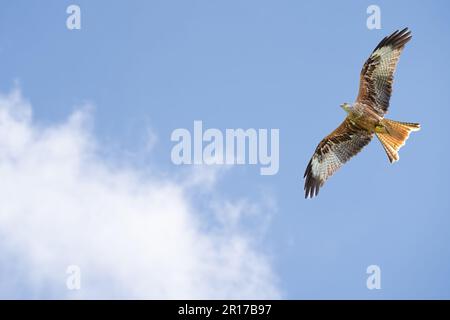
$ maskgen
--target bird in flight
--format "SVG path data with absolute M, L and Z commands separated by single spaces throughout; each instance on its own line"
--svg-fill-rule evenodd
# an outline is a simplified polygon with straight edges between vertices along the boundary
M 392 92 L 393 75 L 401 53 L 405 45 L 411 38 L 411 32 L 407 28 L 397 31 L 386 37 L 379 43 L 365 63 L 361 71 L 359 92 L 355 104 L 342 103 L 341 107 L 346 111 L 347 116 L 340 126 L 320 142 L 307 166 L 304 176 L 305 180 L 305 198 L 317 196 L 325 181 L 345 163 L 363 149 L 372 139 L 375 134 L 380 141 L 391 163 L 399 160 L 398 152 L 408 138 L 411 131 L 416 131 L 420 129 L 420 125 L 416 123 L 399 122 L 383 118 L 388 110 L 390 97 Z

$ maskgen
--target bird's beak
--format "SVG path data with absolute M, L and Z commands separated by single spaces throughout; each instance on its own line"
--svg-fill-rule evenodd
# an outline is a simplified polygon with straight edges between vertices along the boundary
M 340 105 L 340 106 L 344 111 L 348 113 L 349 111 L 349 105 L 345 103 L 343 104 Z

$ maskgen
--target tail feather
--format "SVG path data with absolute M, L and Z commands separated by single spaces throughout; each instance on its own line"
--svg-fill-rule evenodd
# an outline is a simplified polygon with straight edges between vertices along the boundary
M 380 129 L 376 133 L 376 134 L 383 146 L 391 163 L 399 160 L 399 156 L 398 152 L 403 145 L 404 145 L 410 134 L 410 132 L 420 130 L 420 124 L 416 123 L 399 122 L 387 119 L 383 119 L 381 123 L 382 125 Z

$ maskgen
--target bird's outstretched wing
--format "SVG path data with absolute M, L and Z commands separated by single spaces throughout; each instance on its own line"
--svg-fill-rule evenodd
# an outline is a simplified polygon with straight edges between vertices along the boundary
M 329 135 L 322 140 L 317 147 L 307 167 L 304 175 L 305 181 L 305 198 L 316 196 L 327 179 L 352 157 L 358 153 L 365 146 L 371 141 L 373 134 L 360 129 L 352 124 L 347 118 L 342 124 Z
M 400 31 L 396 31 L 392 34 L 386 37 L 379 43 L 365 63 L 361 71 L 359 92 L 356 101 L 368 105 L 378 114 L 383 117 L 387 111 L 389 106 L 389 102 L 392 91 L 393 76 L 401 53 L 405 45 L 411 38 L 411 32 L 406 28 Z

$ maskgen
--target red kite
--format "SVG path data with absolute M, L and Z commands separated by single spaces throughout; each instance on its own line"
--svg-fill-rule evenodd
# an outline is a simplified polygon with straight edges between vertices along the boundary
M 345 103 L 340 106 L 347 112 L 347 116 L 340 126 L 320 142 L 307 166 L 304 176 L 305 180 L 305 198 L 316 196 L 327 179 L 352 157 L 362 150 L 372 139 L 374 134 L 377 136 L 384 148 L 391 163 L 399 160 L 398 152 L 408 138 L 411 131 L 416 131 L 420 129 L 420 125 L 416 123 L 399 122 L 383 118 L 388 110 L 390 97 L 392 92 L 393 75 L 401 53 L 405 45 L 411 38 L 411 32 L 406 28 L 387 36 L 379 43 L 363 66 L 360 76 L 360 85 L 356 102 L 352 105 Z

